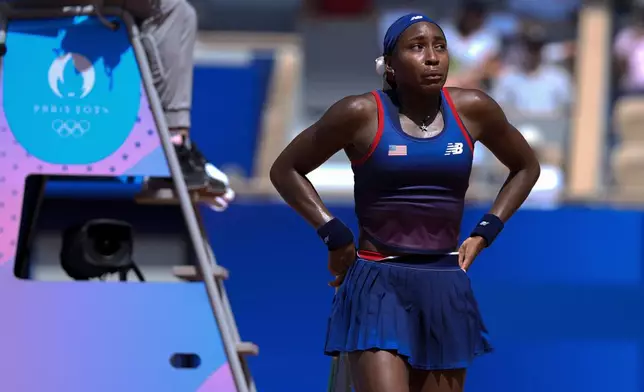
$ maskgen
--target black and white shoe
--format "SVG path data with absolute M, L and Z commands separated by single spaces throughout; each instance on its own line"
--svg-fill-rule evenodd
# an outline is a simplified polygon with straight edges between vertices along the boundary
M 205 157 L 194 143 L 190 143 L 190 146 L 185 148 L 187 149 L 192 172 L 197 173 L 201 176 L 200 180 L 206 184 L 206 192 L 217 194 L 225 194 L 229 187 L 229 182 L 228 177 L 215 166 L 207 161 Z
M 189 149 L 191 153 L 191 159 L 196 166 L 203 169 L 208 179 L 208 190 L 217 190 L 218 194 L 223 187 L 224 191 L 210 200 L 209 205 L 214 211 L 221 212 L 226 210 L 228 206 L 235 198 L 235 193 L 230 186 L 228 176 L 211 163 L 207 161 L 204 156 L 194 143 L 192 143 Z
M 222 194 L 226 192 L 227 184 L 219 180 L 214 179 L 209 176 L 206 169 L 208 164 L 202 154 L 197 149 L 193 143 L 190 147 L 183 145 L 175 145 L 175 152 L 178 158 L 184 179 L 189 191 L 194 192 L 203 192 L 215 194 Z
M 234 198 L 235 194 L 229 185 L 228 177 L 216 167 L 212 164 L 208 162 L 204 156 L 194 143 L 185 143 L 180 145 L 175 145 L 175 150 L 188 191 L 194 196 L 196 195 L 200 201 L 207 202 L 215 211 L 223 211 Z M 149 197 L 166 199 L 167 198 L 174 198 L 174 188 L 171 178 L 151 178 L 146 181 L 143 191 L 138 197 L 143 198 Z

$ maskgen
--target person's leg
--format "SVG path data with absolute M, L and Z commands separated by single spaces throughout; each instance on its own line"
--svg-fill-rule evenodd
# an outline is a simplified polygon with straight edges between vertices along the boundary
M 433 371 L 424 371 L 413 369 L 410 372 L 410 377 L 409 388 L 410 392 L 463 392 L 466 373 L 466 369 L 441 370 Z
M 349 353 L 349 360 L 351 371 L 351 375 L 354 386 L 356 392 L 409 392 L 408 386 L 409 382 L 408 366 L 404 359 L 397 355 L 393 352 L 381 350 L 372 350 Z
M 189 138 L 191 123 L 194 62 L 194 51 L 196 43 L 197 25 L 197 18 L 195 10 L 187 0 L 159 0 L 159 7 L 156 15 L 142 23 L 142 43 L 147 52 L 154 83 L 162 105 L 168 126 L 189 190 L 199 192 L 209 196 L 218 196 L 214 203 L 225 207 L 234 198 L 234 192 L 229 188 L 227 176 L 207 161 L 203 155 Z
M 192 101 L 194 61 L 193 57 L 196 43 L 197 25 L 197 17 L 194 8 L 185 0 L 160 0 L 159 14 L 143 23 L 143 44 L 148 54 L 154 82 L 164 110 L 168 127 L 173 135 L 187 136 L 191 127 L 190 116 Z

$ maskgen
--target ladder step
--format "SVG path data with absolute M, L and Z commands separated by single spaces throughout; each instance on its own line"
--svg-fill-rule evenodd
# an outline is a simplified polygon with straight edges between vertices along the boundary
M 239 355 L 246 356 L 257 356 L 259 353 L 259 347 L 255 344 L 251 342 L 239 342 L 236 346 L 237 351 Z
M 135 196 L 135 201 L 140 204 L 147 205 L 174 205 L 179 204 L 179 199 L 177 198 L 173 189 L 161 189 L 157 190 L 147 190 L 142 192 Z M 201 203 L 206 204 L 212 204 L 216 206 L 219 204 L 217 198 L 222 196 L 224 194 L 219 192 L 211 193 L 190 192 L 190 196 L 192 204 L 197 204 Z
M 203 280 L 199 270 L 194 266 L 174 266 L 173 269 L 173 274 L 177 277 L 183 280 L 188 281 L 194 282 Z M 228 279 L 229 275 L 229 271 L 225 268 L 221 266 L 217 265 L 212 265 L 213 277 L 220 279 Z

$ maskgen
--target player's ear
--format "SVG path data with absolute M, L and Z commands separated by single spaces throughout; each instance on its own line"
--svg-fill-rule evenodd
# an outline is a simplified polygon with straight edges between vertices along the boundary
M 384 62 L 385 72 L 393 75 L 394 74 L 394 70 L 391 64 L 391 56 L 387 55 L 386 54 L 383 58 Z

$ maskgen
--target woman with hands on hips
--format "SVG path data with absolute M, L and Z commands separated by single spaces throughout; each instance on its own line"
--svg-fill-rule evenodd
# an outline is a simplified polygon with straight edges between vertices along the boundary
M 384 40 L 383 56 L 377 62 L 387 89 L 343 98 L 332 106 L 319 121 L 298 135 L 277 158 L 271 170 L 271 180 L 283 199 L 314 228 L 329 250 L 329 269 L 336 278 L 330 284 L 338 289 L 332 305 L 325 350 L 326 355 L 348 354 L 356 392 L 462 392 L 467 367 L 474 357 L 492 351 L 466 272 L 478 254 L 493 242 L 511 216 L 525 200 L 539 176 L 540 168 L 533 152 L 519 132 L 509 123 L 497 103 L 481 91 L 444 87 L 449 63 L 449 47 L 441 28 L 425 15 L 409 14 L 391 24 Z M 511 171 L 489 213 L 484 215 L 469 237 L 458 247 L 458 241 L 466 191 L 468 187 L 475 141 L 483 144 Z M 340 150 L 344 150 L 351 162 L 355 178 L 355 208 L 360 232 L 356 243 L 350 229 L 330 213 L 306 176 Z

